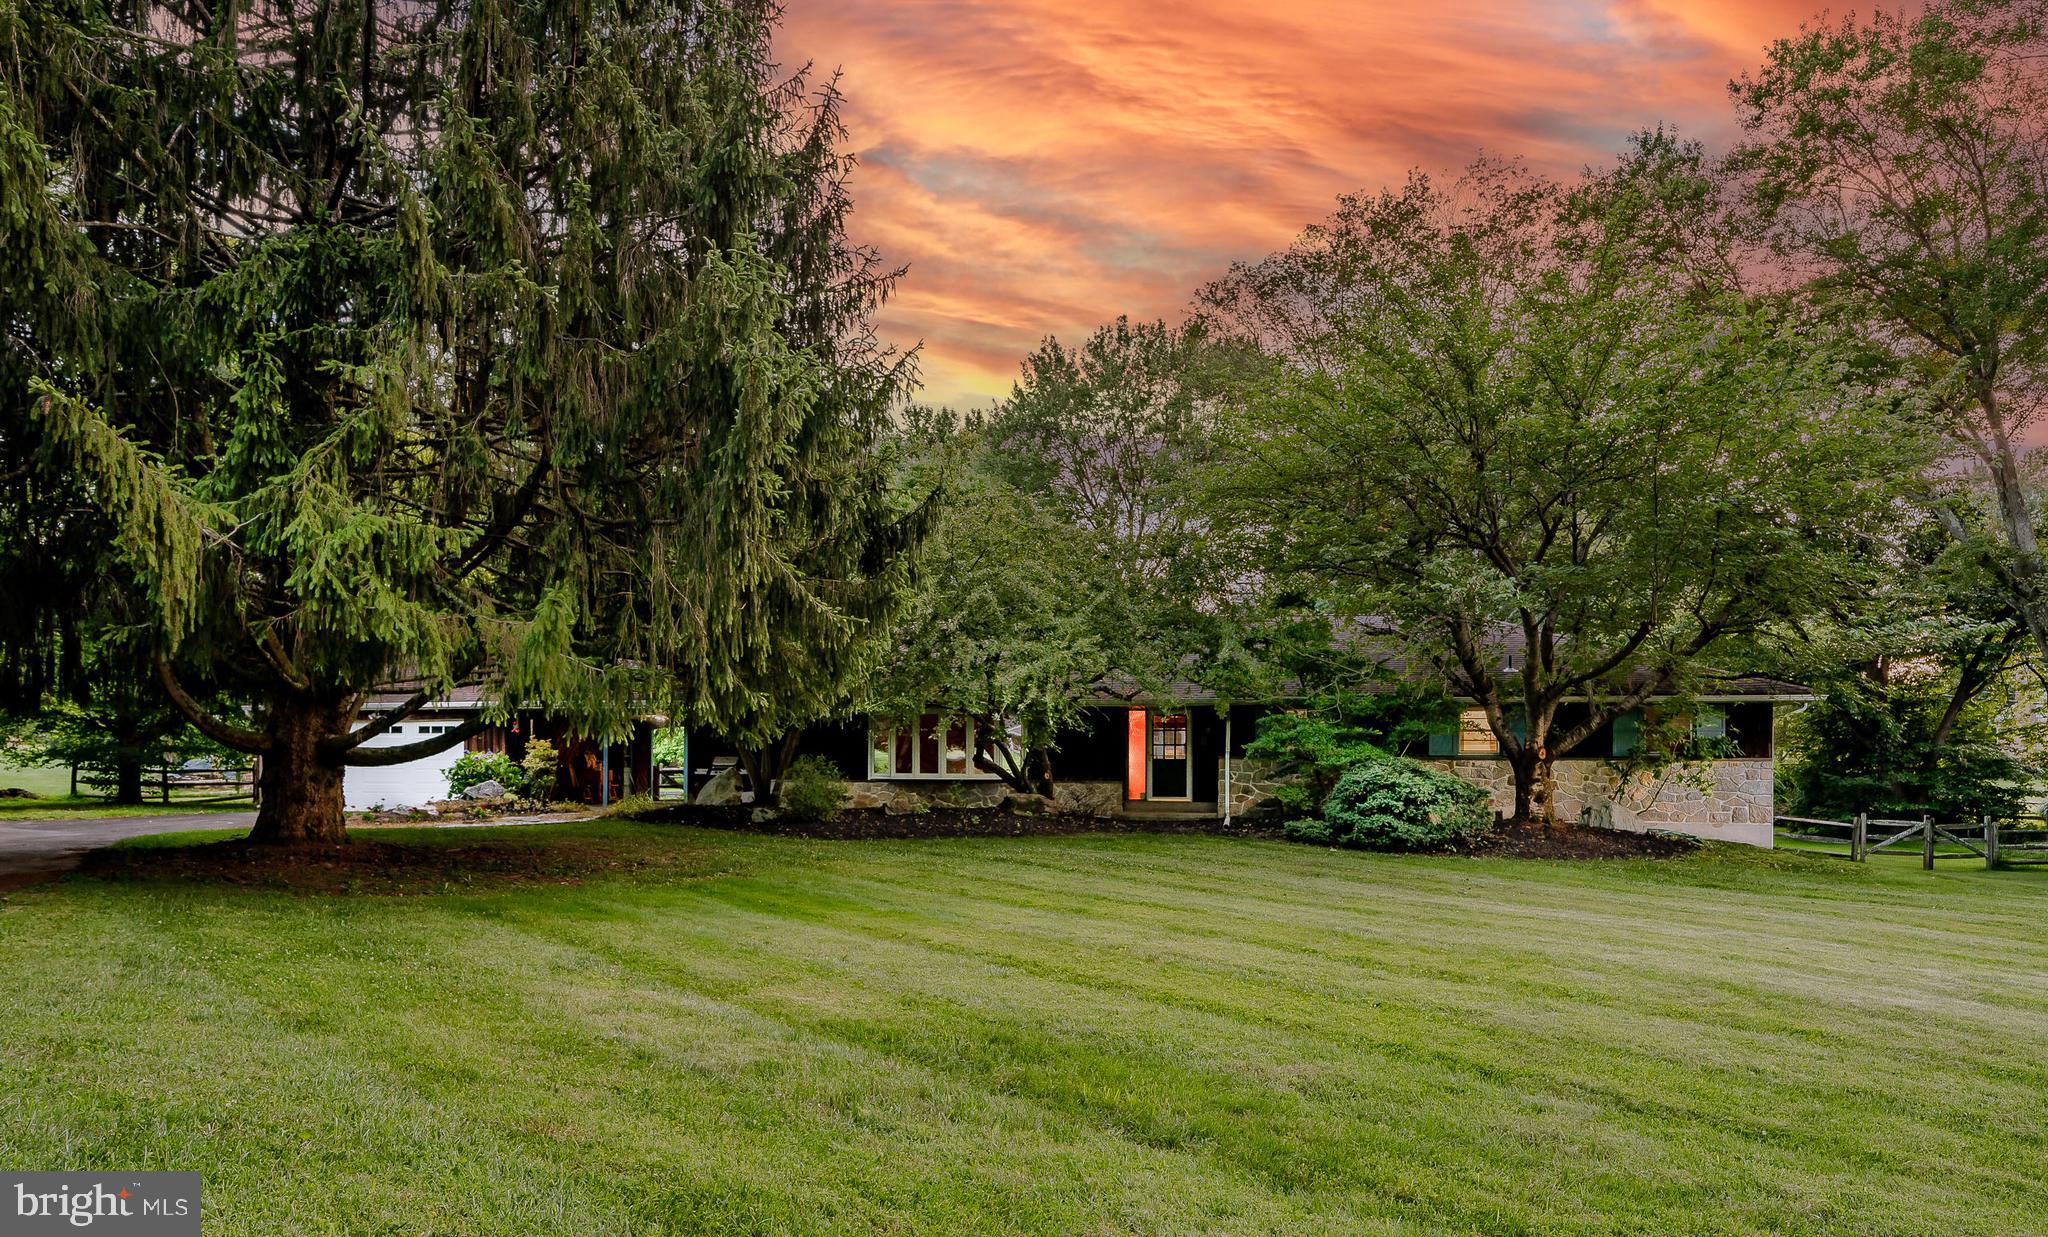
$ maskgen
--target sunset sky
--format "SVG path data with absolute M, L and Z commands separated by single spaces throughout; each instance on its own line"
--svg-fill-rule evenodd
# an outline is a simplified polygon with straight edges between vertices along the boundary
M 1719 147 L 1733 131 L 1724 85 L 1817 11 L 1821 0 L 1441 1 L 1408 4 L 1301 0 L 789 0 L 781 58 L 843 69 L 853 147 L 860 155 L 853 234 L 911 268 L 881 324 L 903 346 L 923 341 L 924 399 L 964 406 L 1006 395 L 1023 355 L 1048 333 L 1074 339 L 1117 315 L 1178 318 L 1194 288 L 1235 260 L 1267 253 L 1328 212 L 1337 193 L 1398 183 L 1410 167 L 1453 172 L 1481 152 L 1522 156 L 1541 169 L 1563 173 L 1612 157 L 1629 131 L 1661 120 Z

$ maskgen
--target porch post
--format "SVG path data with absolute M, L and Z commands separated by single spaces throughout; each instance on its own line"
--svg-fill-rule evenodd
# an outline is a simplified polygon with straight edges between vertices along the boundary
M 1232 750 L 1232 731 L 1230 710 L 1226 704 L 1224 711 L 1223 781 L 1221 812 L 1225 824 L 1229 825 L 1233 821 L 1232 766 L 1231 760 Z

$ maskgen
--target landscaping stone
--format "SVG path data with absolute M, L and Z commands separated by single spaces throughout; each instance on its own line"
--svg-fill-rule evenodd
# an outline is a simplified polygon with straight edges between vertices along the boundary
M 464 798 L 475 800 L 490 800 L 507 797 L 510 793 L 507 787 L 495 780 L 487 780 L 468 787 L 462 792 Z
M 725 770 L 712 777 L 693 799 L 695 803 L 708 806 L 728 806 L 745 802 L 740 784 L 741 771 L 736 767 Z

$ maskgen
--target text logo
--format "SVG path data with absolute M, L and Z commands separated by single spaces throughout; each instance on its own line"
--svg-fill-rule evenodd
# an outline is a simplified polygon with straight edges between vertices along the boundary
M 196 1237 L 200 1232 L 200 1173 L 194 1172 L 86 1173 L 49 1172 L 0 1172 L 0 1232 L 12 1237 L 42 1237 L 47 1234 L 91 1233 L 98 1237 Z

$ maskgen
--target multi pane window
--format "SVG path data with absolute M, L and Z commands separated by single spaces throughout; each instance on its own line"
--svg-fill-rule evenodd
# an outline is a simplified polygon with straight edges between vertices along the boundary
M 1154 717 L 1152 729 L 1152 755 L 1154 760 L 1185 760 L 1188 753 L 1188 720 L 1185 714 L 1161 714 Z
M 975 724 L 969 718 L 928 713 L 919 716 L 914 724 L 878 724 L 871 733 L 870 775 L 879 778 L 977 778 L 994 776 L 973 767 Z
M 1498 744 L 1483 709 L 1469 709 L 1461 712 L 1458 736 L 1458 754 L 1463 755 L 1493 755 L 1498 753 Z

